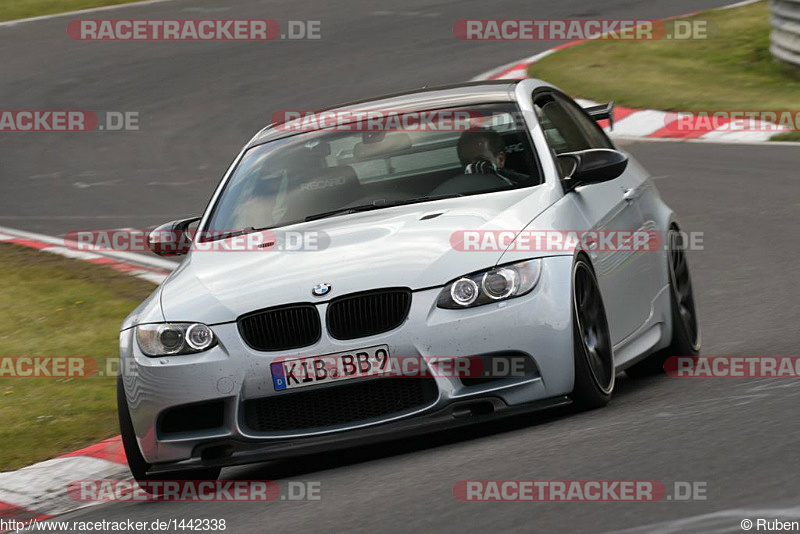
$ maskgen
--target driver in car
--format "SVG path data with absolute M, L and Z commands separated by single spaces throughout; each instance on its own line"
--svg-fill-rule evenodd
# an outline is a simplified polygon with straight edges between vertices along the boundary
M 461 135 L 457 147 L 457 152 L 461 163 L 464 167 L 464 175 L 479 174 L 494 175 L 513 186 L 521 185 L 530 180 L 530 176 L 505 168 L 506 158 L 504 138 L 498 133 L 492 130 L 467 131 Z

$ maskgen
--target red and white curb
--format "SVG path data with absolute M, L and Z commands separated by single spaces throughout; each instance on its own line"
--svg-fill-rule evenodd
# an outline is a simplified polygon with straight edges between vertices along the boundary
M 703 125 L 698 122 L 690 128 L 683 124 L 678 127 L 679 113 L 621 107 L 616 107 L 614 118 L 614 130 L 608 133 L 613 137 L 633 139 L 642 138 L 653 139 L 698 140 L 724 142 L 766 142 L 775 134 L 785 131 L 791 131 L 791 128 L 755 120 L 748 130 L 735 130 L 728 126 L 732 120 L 715 120 L 713 124 Z M 471 81 L 495 80 L 521 80 L 529 77 L 529 67 L 539 61 L 564 49 L 586 42 L 588 38 L 563 44 L 524 59 L 507 64 L 474 77 Z M 729 9 L 754 3 L 760 0 L 748 0 L 716 9 Z M 590 106 L 598 103 L 583 99 L 576 99 L 583 106 Z M 689 17 L 699 13 L 691 13 L 670 18 L 664 20 Z
M 11 243 L 88 262 L 107 266 L 122 273 L 140 278 L 159 285 L 178 264 L 175 262 L 155 257 L 151 257 L 140 254 L 100 249 L 95 249 L 91 252 L 77 249 L 79 244 L 55 237 L 4 227 L 0 227 L 0 243 Z
M 0 519 L 7 521 L 27 522 L 33 520 L 42 520 L 93 504 L 74 501 L 68 495 L 67 489 L 70 482 L 81 480 L 126 480 L 131 478 L 126 462 L 120 438 L 117 436 L 83 449 L 11 472 L 0 473 Z M 0 532 L 7 532 L 0 527 Z

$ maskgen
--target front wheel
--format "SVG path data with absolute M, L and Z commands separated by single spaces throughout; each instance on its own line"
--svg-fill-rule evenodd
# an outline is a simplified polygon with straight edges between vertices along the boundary
M 672 330 L 672 338 L 669 346 L 627 369 L 626 373 L 632 377 L 640 377 L 663 373 L 666 360 L 672 356 L 698 356 L 700 348 L 700 330 L 696 312 L 692 283 L 685 251 L 685 246 L 677 229 L 671 228 L 668 234 L 668 254 L 667 252 Z
M 582 256 L 576 260 L 573 269 L 572 302 L 575 380 L 571 397 L 576 406 L 581 409 L 592 409 L 604 406 L 610 401 L 615 382 L 615 367 L 610 333 L 606 314 L 596 277 L 588 261 Z
M 117 406 L 122 442 L 129 468 L 135 481 L 144 483 L 153 481 L 174 480 L 217 480 L 222 468 L 208 468 L 176 473 L 167 473 L 147 474 L 151 464 L 146 462 L 139 448 L 132 423 L 121 375 L 117 381 Z M 140 484 L 141 488 L 148 493 L 152 493 L 153 486 L 146 484 Z

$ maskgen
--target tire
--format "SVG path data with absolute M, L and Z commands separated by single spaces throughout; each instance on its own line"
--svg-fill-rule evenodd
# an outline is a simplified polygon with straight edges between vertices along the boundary
M 572 293 L 573 347 L 575 375 L 574 386 L 571 397 L 575 406 L 583 411 L 606 406 L 610 400 L 614 389 L 616 371 L 613 356 L 613 349 L 607 317 L 599 287 L 593 270 L 587 259 L 579 255 L 573 267 Z
M 128 407 L 121 375 L 117 381 L 117 405 L 122 444 L 125 452 L 129 468 L 134 479 L 138 482 L 144 482 L 170 480 L 217 480 L 222 468 L 207 468 L 188 471 L 182 471 L 175 473 L 165 473 L 147 474 L 151 464 L 147 463 L 142 455 L 138 445 Z M 152 486 L 145 484 L 141 488 L 149 493 Z
M 672 329 L 672 338 L 668 347 L 657 352 L 627 369 L 626 373 L 630 376 L 636 378 L 664 373 L 664 365 L 667 359 L 672 356 L 688 356 L 695 357 L 699 354 L 700 346 L 700 330 L 697 317 L 690 272 L 683 245 L 676 227 L 672 227 L 668 233 L 668 245 L 667 256 Z

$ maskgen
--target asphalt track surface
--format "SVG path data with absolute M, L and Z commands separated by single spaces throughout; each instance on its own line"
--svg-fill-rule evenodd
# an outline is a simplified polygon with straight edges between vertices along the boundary
M 239 1 L 235 10 L 223 3 L 175 1 L 102 14 L 110 18 L 178 18 L 185 17 L 303 19 L 331 21 L 333 34 L 321 42 L 232 43 L 76 43 L 66 37 L 64 18 L 0 29 L 0 91 L 5 109 L 76 109 L 140 111 L 140 132 L 69 134 L 5 134 L 0 137 L 0 224 L 58 235 L 74 229 L 144 227 L 200 211 L 228 162 L 243 143 L 278 109 L 310 109 L 379 93 L 464 80 L 487 69 L 549 47 L 551 43 L 463 43 L 451 35 L 453 21 L 464 18 L 651 18 L 692 11 L 724 2 L 506 2 L 494 5 L 482 2 L 380 4 L 355 2 L 282 3 Z M 598 532 L 740 532 L 741 519 L 800 520 L 798 503 L 800 431 L 796 421 L 800 382 L 790 379 L 680 379 L 665 377 L 633 380 L 621 376 L 611 405 L 587 414 L 564 410 L 512 419 L 483 426 L 326 455 L 225 470 L 222 478 L 278 480 L 284 490 L 289 480 L 321 483 L 321 501 L 254 503 L 108 503 L 68 514 L 61 519 L 99 521 L 226 518 L 229 532 L 295 531 Z M 690 252 L 706 355 L 795 355 L 800 344 L 797 245 L 800 228 L 800 185 L 797 181 L 797 148 L 782 146 L 739 146 L 695 143 L 645 142 L 621 143 L 651 171 L 664 198 L 679 213 L 684 228 L 705 233 L 706 250 Z M 463 503 L 451 493 L 456 481 L 489 479 L 566 480 L 661 480 L 671 489 L 674 481 L 705 482 L 707 501 L 642 503 Z

